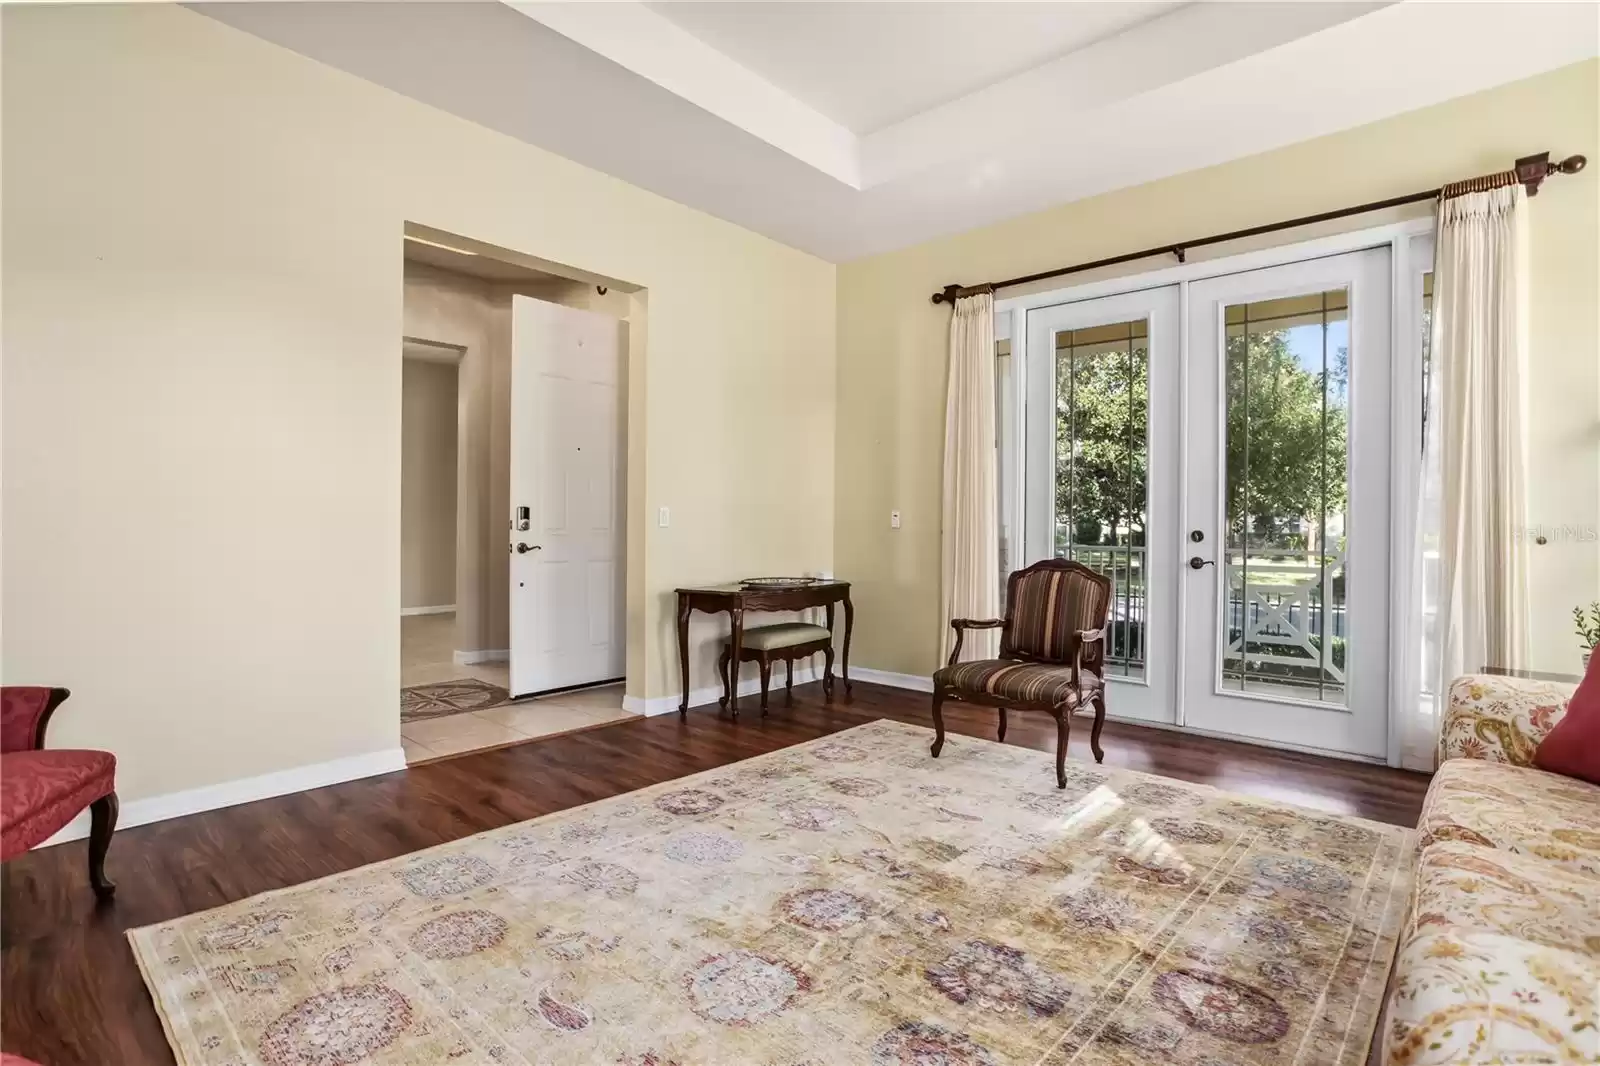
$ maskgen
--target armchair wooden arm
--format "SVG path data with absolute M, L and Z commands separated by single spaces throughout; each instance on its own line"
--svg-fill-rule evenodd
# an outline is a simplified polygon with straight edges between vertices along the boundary
M 965 631 L 969 629 L 985 629 L 1004 628 L 1006 624 L 1006 619 L 987 619 L 983 620 L 965 619 L 952 619 L 950 623 L 957 637 L 946 665 L 954 665 L 958 662 L 964 639 Z
M 1106 649 L 1106 629 L 1077 630 L 1073 658 L 1073 673 L 1075 684 L 1078 679 L 1080 667 L 1103 681 L 1103 666 Z

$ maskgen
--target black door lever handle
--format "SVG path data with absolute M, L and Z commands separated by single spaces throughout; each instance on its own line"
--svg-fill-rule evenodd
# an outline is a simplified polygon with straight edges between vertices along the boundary
M 1208 565 L 1215 565 L 1213 560 L 1202 559 L 1198 556 L 1194 556 L 1189 560 L 1188 564 L 1191 569 L 1199 570 Z

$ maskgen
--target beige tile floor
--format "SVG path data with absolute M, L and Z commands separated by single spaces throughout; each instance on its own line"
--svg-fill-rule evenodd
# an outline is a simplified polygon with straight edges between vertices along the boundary
M 491 747 L 495 747 L 637 717 L 621 707 L 623 688 L 620 684 L 579 691 L 562 693 L 481 711 L 446 716 L 402 725 L 402 741 L 409 764 Z M 402 687 L 471 678 L 506 688 L 510 682 L 505 661 L 462 666 L 453 662 L 454 615 L 442 614 L 402 617 Z

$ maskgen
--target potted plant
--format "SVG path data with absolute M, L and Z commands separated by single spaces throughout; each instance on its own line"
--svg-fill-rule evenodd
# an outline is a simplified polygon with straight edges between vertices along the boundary
M 1580 606 L 1573 609 L 1573 616 L 1582 648 L 1582 664 L 1586 672 L 1595 644 L 1600 643 L 1600 600 L 1591 604 L 1586 615 L 1584 608 Z

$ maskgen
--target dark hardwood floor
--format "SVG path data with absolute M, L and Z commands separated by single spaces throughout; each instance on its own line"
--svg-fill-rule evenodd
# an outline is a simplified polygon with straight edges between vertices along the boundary
M 97 906 L 87 880 L 85 843 L 75 843 L 29 853 L 0 867 L 0 1046 L 50 1066 L 133 1066 L 174 1061 L 124 936 L 124 931 L 718 766 L 881 718 L 930 725 L 927 695 L 857 683 L 853 702 L 824 705 L 819 684 L 798 688 L 792 709 L 777 696 L 770 716 L 763 720 L 754 701 L 743 702 L 738 722 L 709 709 L 628 722 L 427 764 L 407 771 L 126 830 L 115 836 L 106 866 L 119 888 L 113 903 Z M 1417 819 L 1428 780 L 1422 775 L 1113 723 L 1105 727 L 1106 763 L 1311 807 L 1409 826 Z M 967 735 L 993 738 L 994 711 L 946 704 L 949 749 Z M 1054 725 L 1046 715 L 1012 712 L 1007 743 L 1053 751 Z M 1087 720 L 1074 722 L 1071 756 L 1089 762 Z

